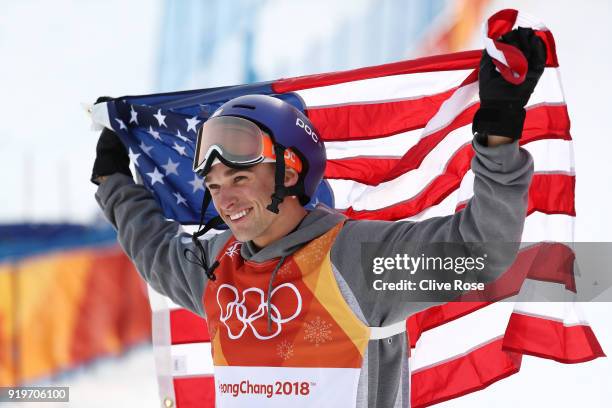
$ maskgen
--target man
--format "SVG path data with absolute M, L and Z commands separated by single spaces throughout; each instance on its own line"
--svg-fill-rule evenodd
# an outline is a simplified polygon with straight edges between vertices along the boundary
M 325 169 L 325 151 L 318 134 L 306 116 L 288 104 L 268 96 L 252 95 L 236 98 L 220 107 L 199 130 L 193 170 L 206 178 L 205 210 L 210 198 L 220 215 L 190 240 L 177 223 L 165 219 L 150 192 L 132 181 L 126 151 L 114 134 L 106 129 L 101 135 L 91 180 L 100 184 L 96 197 L 109 221 L 116 227 L 120 244 L 135 263 L 140 274 L 156 290 L 208 320 L 215 368 L 216 399 L 219 406 L 407 407 L 410 402 L 405 318 L 431 305 L 409 292 L 374 290 L 371 281 L 372 271 L 360 263 L 360 252 L 367 243 L 377 243 L 381 251 L 399 242 L 416 242 L 420 249 L 429 243 L 500 242 L 520 242 L 533 166 L 530 154 L 518 147 L 528 99 L 544 69 L 545 47 L 532 30 L 520 28 L 504 36 L 502 40 L 521 49 L 530 65 L 525 83 L 512 85 L 500 76 L 486 51 L 481 60 L 479 82 L 481 106 L 474 118 L 474 196 L 463 210 L 452 216 L 434 218 L 420 223 L 346 220 L 343 215 L 321 207 L 309 212 L 303 207 L 313 195 Z M 515 255 L 514 251 L 493 253 L 483 271 L 461 275 L 460 280 L 484 283 L 492 281 L 508 267 Z M 230 229 L 207 240 L 199 239 L 203 232 L 223 221 Z M 448 275 L 435 271 L 420 272 L 445 283 Z M 392 274 L 380 274 L 381 283 L 398 281 Z

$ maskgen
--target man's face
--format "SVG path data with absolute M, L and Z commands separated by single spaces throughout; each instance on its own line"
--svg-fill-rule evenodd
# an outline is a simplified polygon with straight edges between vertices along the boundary
M 223 220 L 228 226 L 238 241 L 246 242 L 271 233 L 271 226 L 278 216 L 265 208 L 271 203 L 271 196 L 274 190 L 274 164 L 268 163 L 259 164 L 245 169 L 233 169 L 220 163 L 212 167 L 205 180 L 207 187 L 210 191 L 214 205 Z

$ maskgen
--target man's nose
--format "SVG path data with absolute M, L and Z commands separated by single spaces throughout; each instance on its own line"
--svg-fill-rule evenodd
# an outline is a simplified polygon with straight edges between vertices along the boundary
M 216 199 L 217 199 L 218 208 L 225 210 L 231 210 L 234 205 L 236 204 L 237 200 L 237 195 L 235 190 L 231 187 L 221 187 L 218 192 Z

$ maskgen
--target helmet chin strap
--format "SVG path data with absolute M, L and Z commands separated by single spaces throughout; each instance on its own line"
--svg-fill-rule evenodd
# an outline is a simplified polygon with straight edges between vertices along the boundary
M 284 155 L 286 148 L 279 144 L 274 144 L 274 150 L 276 159 L 275 166 L 275 185 L 274 192 L 271 197 L 272 201 L 267 207 L 268 210 L 276 214 L 279 214 L 279 206 L 283 201 L 285 197 L 293 195 L 299 195 L 299 191 L 297 185 L 286 187 L 284 183 L 285 173 L 285 168 L 286 170 Z
M 214 271 L 219 264 L 217 260 L 209 267 L 205 251 L 199 239 L 202 236 L 212 229 L 224 223 L 220 216 L 213 217 L 208 223 L 204 224 L 204 218 L 206 210 L 210 204 L 212 198 L 209 190 L 206 187 L 201 208 L 201 213 L 199 226 L 197 231 L 192 234 L 192 241 L 199 251 L 199 254 L 188 248 L 184 250 L 184 256 L 188 262 L 201 266 L 203 268 L 208 279 L 212 281 L 217 280 Z M 188 256 L 189 254 L 192 259 Z

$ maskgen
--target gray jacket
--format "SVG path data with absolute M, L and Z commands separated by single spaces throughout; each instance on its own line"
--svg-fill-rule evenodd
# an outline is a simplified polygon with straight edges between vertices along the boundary
M 433 218 L 420 222 L 357 221 L 348 220 L 338 235 L 331 252 L 332 267 L 339 287 L 346 301 L 358 318 L 369 327 L 387 326 L 404 320 L 409 316 L 433 304 L 413 299 L 408 292 L 392 293 L 372 290 L 371 277 L 372 271 L 362 267 L 359 255 L 364 242 L 391 243 L 406 241 L 421 243 L 445 242 L 520 242 L 526 212 L 528 187 L 533 173 L 532 157 L 515 143 L 490 148 L 473 143 L 476 154 L 471 164 L 474 175 L 474 196 L 464 209 L 451 216 Z M 140 274 L 154 289 L 170 298 L 176 303 L 202 316 L 204 312 L 201 300 L 207 283 L 203 268 L 186 261 L 183 255 L 185 248 L 195 249 L 190 236 L 175 222 L 166 220 L 150 192 L 127 176 L 116 174 L 109 177 L 98 189 L 95 197 L 108 219 L 117 230 L 119 243 L 135 264 Z M 356 407 L 409 407 L 410 377 L 408 366 L 406 333 L 400 333 L 386 340 L 370 340 L 359 381 Z M 242 245 L 241 254 L 243 258 L 256 262 L 268 260 L 292 253 L 313 239 L 323 234 L 345 217 L 341 214 L 321 207 L 308 214 L 297 230 L 258 251 L 249 243 Z M 501 252 L 488 258 L 488 267 L 476 276 L 464 278 L 483 282 L 494 280 L 514 259 L 517 251 Z M 211 264 L 230 236 L 231 232 L 227 231 L 202 242 Z M 376 277 L 383 280 L 397 281 L 393 274 L 384 273 Z M 439 280 L 449 277 L 435 276 Z

